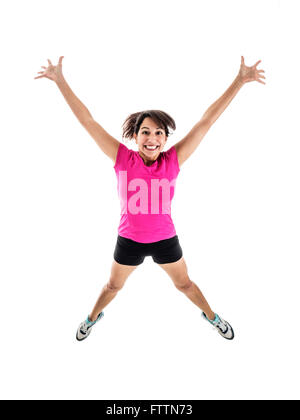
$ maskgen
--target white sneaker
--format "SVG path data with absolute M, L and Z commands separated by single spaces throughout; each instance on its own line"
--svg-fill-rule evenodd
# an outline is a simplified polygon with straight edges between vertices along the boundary
M 90 335 L 92 328 L 95 324 L 97 322 L 104 316 L 104 313 L 102 311 L 98 316 L 96 320 L 96 321 L 93 322 L 88 319 L 90 318 L 88 318 L 79 325 L 76 335 L 76 339 L 79 341 L 83 341 L 85 339 Z
M 222 319 L 219 315 L 215 314 L 216 316 L 214 321 L 209 320 L 206 316 L 204 312 L 202 312 L 202 317 L 212 325 L 218 332 L 221 335 L 226 339 L 231 341 L 234 337 L 234 332 L 230 324 L 226 321 Z

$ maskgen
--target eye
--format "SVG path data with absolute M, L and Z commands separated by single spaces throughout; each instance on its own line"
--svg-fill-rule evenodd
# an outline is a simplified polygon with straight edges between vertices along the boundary
M 146 130 L 144 130 L 143 129 L 142 134 L 146 134 L 146 135 L 150 133 Z M 157 131 L 156 134 L 161 135 L 163 135 L 163 132 L 161 131 Z

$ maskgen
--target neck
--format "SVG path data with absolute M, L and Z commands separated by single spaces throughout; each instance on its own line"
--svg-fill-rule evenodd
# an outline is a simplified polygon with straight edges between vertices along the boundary
M 146 166 L 151 166 L 157 159 L 159 155 L 159 154 L 154 158 L 156 159 L 151 160 L 146 157 L 145 155 L 141 154 L 141 152 L 139 152 L 139 154 L 143 160 Z

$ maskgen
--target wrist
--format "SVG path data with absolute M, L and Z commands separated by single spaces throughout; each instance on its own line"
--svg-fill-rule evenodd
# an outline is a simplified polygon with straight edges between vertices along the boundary
M 236 85 L 236 86 L 240 88 L 245 84 L 240 74 L 238 74 L 234 82 Z
M 58 75 L 57 76 L 57 77 L 55 81 L 56 84 L 58 85 L 63 82 L 65 81 L 63 74 L 62 73 Z

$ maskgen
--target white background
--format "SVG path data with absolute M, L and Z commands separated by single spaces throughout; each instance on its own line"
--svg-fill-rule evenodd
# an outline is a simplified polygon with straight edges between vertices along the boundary
M 297 1 L 262 0 L 242 1 L 157 0 L 59 1 L 27 1 L 2 2 L 0 9 L 1 52 L 0 199 L 0 247 L 1 399 L 299 399 L 299 233 L 299 38 Z M 181 168 L 172 207 L 173 218 L 191 278 L 202 290 L 214 310 L 233 324 L 237 338 L 232 342 L 224 340 L 200 316 L 201 310 L 176 289 L 167 274 L 149 258 L 129 277 L 123 289 L 104 311 L 105 315 L 87 340 L 80 343 L 75 340 L 76 328 L 91 310 L 110 273 L 120 214 L 113 163 L 100 149 L 76 119 L 54 82 L 44 78 L 33 80 L 49 57 L 55 65 L 63 54 L 63 74 L 74 92 L 88 108 L 95 119 L 112 135 L 121 142 L 123 122 L 129 114 L 146 109 L 162 109 L 175 119 L 177 128 L 165 150 L 177 142 L 199 121 L 206 109 L 224 93 L 238 73 L 242 54 L 248 66 L 262 60 L 258 68 L 265 70 L 266 85 L 255 82 L 246 84 L 204 138 L 196 151 Z

